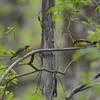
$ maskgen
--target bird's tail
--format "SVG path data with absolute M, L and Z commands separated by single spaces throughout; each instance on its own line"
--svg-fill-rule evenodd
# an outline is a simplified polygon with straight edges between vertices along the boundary
M 100 39 L 99 41 L 95 41 L 91 44 L 96 45 L 97 43 L 100 44 Z
M 13 56 L 10 58 L 10 61 L 13 57 Z

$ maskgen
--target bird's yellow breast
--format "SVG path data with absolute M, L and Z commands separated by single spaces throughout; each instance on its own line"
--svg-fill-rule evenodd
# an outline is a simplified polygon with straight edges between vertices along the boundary
M 76 46 L 81 47 L 85 46 L 86 43 L 84 42 L 76 42 L 76 44 L 75 42 Z
M 27 47 L 25 50 L 25 52 L 28 52 L 30 49 L 30 47 Z

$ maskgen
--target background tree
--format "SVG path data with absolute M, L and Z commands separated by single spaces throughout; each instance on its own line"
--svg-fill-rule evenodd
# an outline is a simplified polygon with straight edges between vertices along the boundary
M 42 46 L 41 44 L 42 48 L 46 49 L 53 48 L 54 48 L 54 27 L 55 25 L 53 21 L 52 20 L 52 14 L 47 12 L 49 11 L 48 10 L 52 7 L 54 6 L 55 0 L 42 0 L 42 21 L 41 25 L 42 29 L 42 44 L 41 42 Z M 47 100 L 52 100 L 52 99 L 54 95 L 55 89 L 54 91 L 55 86 L 55 82 L 56 74 L 51 73 L 47 72 L 46 72 L 44 80 L 43 95 L 47 97 L 49 99 Z M 45 65 L 43 65 L 47 68 L 46 69 L 50 70 L 54 70 L 55 68 L 55 56 L 53 52 L 45 52 L 47 53 L 42 53 L 43 58 L 44 56 L 45 61 Z

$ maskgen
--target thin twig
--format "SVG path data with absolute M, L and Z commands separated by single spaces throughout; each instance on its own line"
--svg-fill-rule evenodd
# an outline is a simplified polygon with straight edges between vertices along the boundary
M 65 74 L 67 72 L 70 66 L 75 60 L 74 58 L 72 61 L 70 61 L 66 68 L 64 72 Z
M 64 86 L 61 80 L 61 78 L 57 75 L 58 78 L 61 84 L 62 88 L 65 93 L 66 90 L 64 88 Z
M 67 27 L 68 33 L 72 41 L 73 43 L 74 41 L 70 31 L 71 22 L 70 17 L 66 14 L 65 10 L 64 12 L 68 20 L 68 24 L 69 23 Z
M 16 38 L 15 33 L 16 32 L 12 31 L 14 35 L 14 40 L 15 40 L 23 45 L 26 45 L 24 44 Z
M 36 77 L 32 80 L 32 82 L 36 80 L 39 76 L 40 73 L 38 73 Z
M 34 95 L 38 93 L 37 92 L 40 84 L 39 78 L 40 79 L 39 77 L 38 82 L 38 83 L 36 87 L 36 91 L 32 94 Z M 41 76 L 40 72 L 38 75 L 39 76 Z

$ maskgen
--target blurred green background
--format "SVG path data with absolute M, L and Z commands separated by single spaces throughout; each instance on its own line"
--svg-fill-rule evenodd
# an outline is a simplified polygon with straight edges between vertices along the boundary
M 27 44 L 32 46 L 31 50 L 35 49 L 39 49 L 41 46 L 41 24 L 38 20 L 38 15 L 41 10 L 42 4 L 42 0 L 0 0 L 0 45 L 2 45 L 3 49 L 7 51 L 11 50 L 15 51 L 20 47 Z M 96 20 L 99 15 L 99 13 L 94 9 L 96 8 L 95 4 L 94 4 L 90 2 L 87 6 L 86 4 L 78 5 L 81 3 L 85 3 L 81 1 L 83 0 L 76 1 L 74 7 L 71 6 L 73 5 L 67 5 L 65 1 L 62 7 L 59 0 L 56 0 L 56 4 L 58 4 L 58 8 L 55 9 L 57 10 L 61 10 L 61 12 L 57 15 L 57 19 L 55 21 L 55 29 L 54 38 L 55 48 L 66 47 L 73 47 L 73 40 L 81 38 L 87 38 L 88 34 L 89 29 L 90 30 L 94 31 L 94 27 L 87 26 L 85 27 L 82 23 L 82 21 L 90 23 L 88 19 L 92 16 L 92 20 L 97 24 L 100 24 L 98 19 Z M 92 56 L 93 53 L 97 55 L 98 55 L 96 51 L 94 53 L 94 50 L 89 56 L 87 51 L 91 51 L 93 50 L 82 51 L 78 52 L 79 53 L 73 56 L 77 57 L 78 57 L 78 54 L 86 53 L 87 55 L 87 56 L 83 55 L 82 57 L 83 58 L 78 61 L 73 63 L 70 68 L 68 72 L 65 76 L 59 75 L 60 76 L 66 92 L 65 93 L 60 82 L 58 77 L 58 94 L 57 98 L 54 99 L 57 100 L 61 100 L 64 98 L 68 91 L 70 91 L 81 83 L 82 83 L 82 75 L 86 77 L 88 81 L 87 77 L 91 77 L 82 73 L 80 75 L 80 71 L 84 71 L 86 73 L 90 72 L 88 71 L 93 71 L 93 73 L 97 72 L 99 71 L 97 67 L 96 68 L 91 70 L 90 65 L 93 60 L 94 59 L 89 59 L 94 57 L 94 55 Z M 29 95 L 32 96 L 36 90 L 37 82 L 38 84 L 39 77 L 34 81 L 33 81 L 35 77 L 36 77 L 38 73 L 34 74 L 33 74 L 19 78 L 18 79 L 18 83 L 15 87 L 11 85 L 8 89 L 9 91 L 14 93 L 14 100 L 29 100 Z M 73 59 L 72 55 L 73 55 L 74 51 L 69 51 L 67 52 L 55 52 L 56 56 L 56 67 L 59 67 L 59 70 L 64 70 L 64 69 L 69 63 Z M 34 69 L 29 66 L 24 65 L 22 66 L 16 66 L 14 69 L 18 75 L 29 72 L 33 70 Z M 8 66 L 16 60 L 16 58 L 12 60 L 10 60 L 11 55 L 0 55 L 4 57 L 4 59 L 0 59 L 0 64 L 3 65 Z M 85 91 L 82 95 L 81 92 L 78 97 L 76 94 L 76 99 L 74 100 L 82 100 L 82 98 L 90 98 L 90 100 L 95 100 L 88 96 L 90 93 L 89 91 L 87 95 L 86 92 Z M 41 67 L 40 59 L 38 53 L 35 57 L 34 64 L 37 67 Z M 11 32 L 7 34 L 6 35 L 7 29 L 7 27 L 13 27 L 16 29 L 15 32 Z M 37 93 L 40 96 L 36 96 L 37 100 L 41 100 L 42 95 L 41 94 L 41 90 L 38 89 Z M 42 88 L 44 80 L 44 71 L 43 73 L 40 87 Z M 22 63 L 26 62 L 30 60 L 30 57 L 25 60 Z M 78 11 L 76 10 L 78 9 L 79 10 L 78 14 L 74 14 L 75 12 L 74 10 Z M 80 7 L 73 9 L 77 6 L 76 5 Z M 72 36 L 72 40 L 70 36 L 70 34 Z M 94 64 L 96 66 L 97 64 L 98 63 Z M 91 19 L 90 22 L 92 22 Z M 70 21 L 68 20 L 71 19 Z M 15 33 L 15 38 L 14 36 Z

